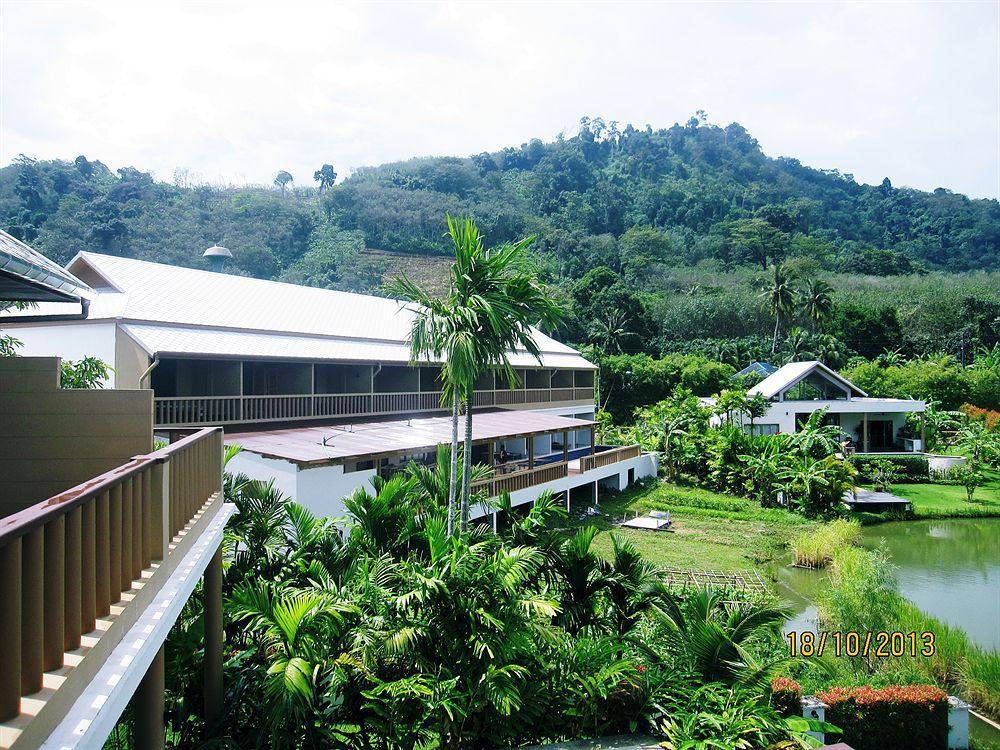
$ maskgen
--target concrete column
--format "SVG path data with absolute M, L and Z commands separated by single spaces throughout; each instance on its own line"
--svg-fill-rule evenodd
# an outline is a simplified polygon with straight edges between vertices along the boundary
M 498 513 L 494 512 L 492 515 L 492 529 L 495 534 L 498 530 Z
M 595 481 L 592 486 L 592 501 L 594 506 L 598 505 L 598 483 L 599 482 Z
M 868 418 L 868 414 L 867 412 L 863 414 L 863 438 L 862 443 L 863 447 L 862 449 L 864 453 L 869 452 L 869 439 Z
M 223 633 L 222 606 L 222 551 L 220 546 L 215 552 L 204 574 L 203 598 L 205 629 L 205 660 L 204 683 L 205 717 L 209 730 L 217 723 L 222 713 L 223 701 L 223 661 L 222 657 Z
M 139 684 L 134 697 L 135 732 L 134 743 L 135 750 L 163 750 L 165 741 L 165 724 L 164 720 L 165 704 L 165 661 L 164 648 L 162 644 Z
M 568 441 L 569 431 L 563 431 L 563 462 L 568 462 Z M 568 508 L 568 500 L 567 502 L 567 510 Z
M 535 463 L 534 452 L 534 436 L 528 436 L 526 442 L 528 458 L 528 466 L 529 470 L 534 468 Z
M 927 453 L 928 451 L 926 440 L 926 422 L 925 413 L 921 413 L 920 420 L 920 430 L 921 448 L 921 452 Z

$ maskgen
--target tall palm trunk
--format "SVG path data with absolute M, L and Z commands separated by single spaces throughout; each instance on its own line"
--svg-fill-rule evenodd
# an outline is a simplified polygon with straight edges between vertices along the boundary
M 462 496 L 461 509 L 461 528 L 464 532 L 468 527 L 470 512 L 471 486 L 471 476 L 473 427 L 472 414 L 473 387 L 471 385 L 467 391 L 465 411 L 465 434 L 463 456 Z
M 777 346 L 778 340 L 779 328 L 781 317 L 780 311 L 775 310 L 775 316 L 776 320 L 774 330 L 772 346 L 772 354 L 776 353 Z
M 457 492 L 458 444 L 459 400 L 457 391 L 452 394 L 452 422 L 449 489 L 448 504 L 448 537 L 452 536 L 454 532 L 456 499 Z

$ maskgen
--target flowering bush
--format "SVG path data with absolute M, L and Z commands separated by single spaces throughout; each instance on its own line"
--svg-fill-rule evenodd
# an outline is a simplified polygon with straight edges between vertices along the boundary
M 967 415 L 970 420 L 978 420 L 983 421 L 988 429 L 1000 429 L 1000 411 L 985 409 L 967 403 L 960 406 L 960 410 Z
M 946 692 L 931 685 L 912 685 L 908 686 L 891 686 L 880 689 L 865 687 L 832 688 L 818 693 L 816 697 L 827 705 L 826 720 L 842 729 L 844 741 L 856 750 L 909 750 L 913 748 L 942 749 L 947 748 L 948 726 L 948 705 Z
M 771 687 L 772 694 L 771 699 L 771 704 L 779 715 L 784 717 L 801 715 L 801 707 L 802 689 L 797 682 L 789 678 L 777 677 L 772 680 Z

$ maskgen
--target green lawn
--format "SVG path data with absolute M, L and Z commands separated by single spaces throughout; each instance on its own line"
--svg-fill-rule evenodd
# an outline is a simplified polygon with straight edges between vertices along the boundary
M 754 502 L 702 489 L 659 483 L 651 487 L 629 491 L 614 499 L 601 501 L 601 511 L 611 516 L 653 509 L 670 511 L 673 522 L 672 532 L 663 532 L 617 529 L 613 532 L 628 537 L 645 558 L 660 566 L 697 570 L 731 571 L 760 568 L 784 554 L 790 538 L 814 524 L 793 513 L 780 509 L 764 509 Z M 591 520 L 603 529 L 593 544 L 600 553 L 609 554 L 611 549 L 610 531 L 613 527 L 605 520 Z
M 901 483 L 892 485 L 891 492 L 912 501 L 916 517 L 979 516 L 1000 516 L 1000 472 L 985 470 L 983 472 L 986 482 L 975 492 L 975 502 L 971 503 L 967 501 L 965 488 L 959 485 L 936 483 L 923 483 L 913 484 Z

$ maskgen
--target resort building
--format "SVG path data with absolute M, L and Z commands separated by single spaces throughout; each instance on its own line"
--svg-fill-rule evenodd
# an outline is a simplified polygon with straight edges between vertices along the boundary
M 100 748 L 131 701 L 137 747 L 155 748 L 164 746 L 164 641 L 199 581 L 203 579 L 205 652 L 204 665 L 205 716 L 211 723 L 222 715 L 222 541 L 224 527 L 234 509 L 222 497 L 222 429 L 203 428 L 166 447 L 154 451 L 152 426 L 153 394 L 151 390 L 76 390 L 60 388 L 60 361 L 55 357 L 0 357 L 0 470 L 5 478 L 0 513 L 0 748 Z M 10 236 L 0 233 L 0 300 L 72 306 L 80 313 L 93 293 L 85 284 Z
M 0 317 L 0 326 L 23 342 L 23 354 L 77 359 L 94 355 L 114 367 L 108 387 L 153 389 L 155 433 L 171 439 L 204 427 L 223 426 L 227 442 L 239 443 L 245 449 L 229 466 L 259 479 L 273 480 L 288 495 L 320 515 L 342 515 L 342 498 L 359 487 L 369 487 L 374 475 L 390 476 L 410 461 L 433 462 L 438 445 L 450 442 L 450 412 L 442 406 L 439 361 L 411 364 L 407 339 L 413 312 L 395 300 L 300 286 L 83 252 L 66 269 L 88 286 L 80 302 L 48 302 Z M 571 490 L 596 494 L 598 482 L 620 489 L 636 478 L 655 475 L 656 459 L 634 447 L 597 446 L 594 439 L 595 367 L 573 349 L 535 331 L 541 361 L 523 350 L 509 353 L 518 376 L 515 388 L 489 374 L 478 381 L 473 400 L 474 461 L 495 466 L 495 477 L 483 486 L 490 496 L 510 490 L 514 505 L 528 503 L 543 490 L 564 493 L 568 504 Z
M 757 434 L 793 433 L 799 429 L 816 410 L 825 410 L 824 423 L 839 426 L 847 443 L 858 452 L 919 452 L 924 450 L 924 440 L 918 429 L 915 433 L 907 424 L 907 414 L 921 414 L 926 410 L 924 401 L 869 397 L 865 392 L 830 368 L 818 361 L 790 362 L 774 372 L 748 391 L 748 395 L 761 395 L 773 403 L 765 415 L 754 420 L 752 427 L 746 414 L 738 416 L 745 428 Z

